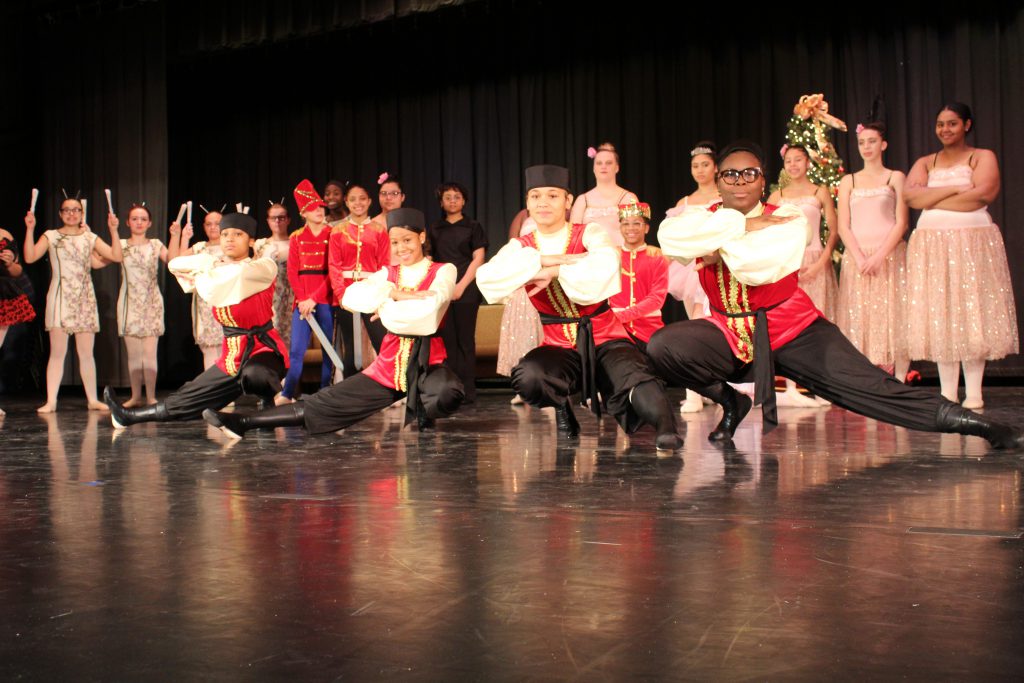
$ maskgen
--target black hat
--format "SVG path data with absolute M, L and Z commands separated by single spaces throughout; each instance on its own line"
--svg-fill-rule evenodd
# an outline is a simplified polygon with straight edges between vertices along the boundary
M 246 233 L 251 237 L 255 237 L 257 226 L 257 221 L 252 217 L 247 214 L 241 213 L 230 213 L 223 216 L 220 225 L 221 230 L 230 228 L 240 230 Z
M 731 142 L 719 151 L 716 161 L 716 165 L 720 165 L 725 158 L 737 152 L 747 152 L 755 156 L 758 160 L 759 164 L 764 165 L 764 156 L 762 148 L 754 142 L 744 139 L 739 139 Z
M 569 192 L 569 170 L 563 167 L 552 165 L 536 165 L 525 169 L 526 192 L 539 187 L 554 187 L 563 189 Z
M 387 226 L 389 230 L 394 227 L 402 227 L 414 232 L 425 232 L 425 218 L 422 212 L 413 208 L 400 208 L 390 211 L 387 215 Z

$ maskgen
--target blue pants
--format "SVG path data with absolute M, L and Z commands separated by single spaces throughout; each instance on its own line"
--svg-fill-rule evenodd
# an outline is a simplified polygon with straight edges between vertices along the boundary
M 304 355 L 309 346 L 312 330 L 308 322 L 301 318 L 297 307 L 293 311 L 291 336 L 290 357 L 290 366 L 283 385 L 282 395 L 288 398 L 294 398 L 297 386 L 302 373 Z M 330 340 L 332 336 L 334 326 L 331 306 L 327 304 L 317 304 L 312 313 L 320 327 Z M 325 351 L 322 358 L 321 387 L 330 386 L 333 372 L 333 364 Z

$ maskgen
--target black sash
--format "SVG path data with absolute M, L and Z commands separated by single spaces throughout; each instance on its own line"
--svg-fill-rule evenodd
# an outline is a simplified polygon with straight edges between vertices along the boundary
M 729 313 L 712 306 L 712 310 L 729 318 L 738 318 L 755 317 L 755 327 L 753 369 L 755 388 L 754 405 L 762 405 L 763 433 L 768 433 L 778 425 L 774 378 L 774 365 L 768 327 L 767 312 L 784 303 L 787 299 L 769 306 L 752 311 Z
M 596 347 L 593 335 L 592 319 L 610 310 L 610 306 L 606 300 L 592 313 L 575 318 L 569 317 L 562 317 L 540 312 L 540 318 L 543 325 L 560 324 L 577 324 L 577 331 L 576 348 L 582 358 L 582 397 L 591 401 L 591 410 L 600 418 L 601 408 L 596 385 Z
M 303 270 L 299 270 L 298 273 L 300 275 L 325 275 L 329 274 L 329 271 L 324 269 L 307 269 Z
M 250 358 L 257 339 L 284 361 L 276 342 L 268 333 L 274 329 L 273 321 L 269 320 L 266 324 L 250 328 L 246 328 L 223 325 L 223 334 L 225 338 L 231 338 L 244 336 L 246 340 L 246 345 L 239 363 L 236 376 L 240 376 L 242 370 Z
M 416 411 L 421 401 L 418 380 L 421 374 L 425 374 L 429 366 L 431 346 L 430 341 L 437 333 L 433 335 L 425 336 L 417 336 L 395 335 L 400 338 L 413 340 L 406 372 L 406 382 L 407 394 L 404 427 L 416 419 Z

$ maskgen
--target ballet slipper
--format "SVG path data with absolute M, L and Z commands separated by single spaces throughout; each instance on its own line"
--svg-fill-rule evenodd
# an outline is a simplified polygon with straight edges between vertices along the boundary
M 980 397 L 965 397 L 964 401 L 961 404 L 963 408 L 970 410 L 978 410 L 984 408 L 984 400 Z
M 37 408 L 36 412 L 40 414 L 51 414 L 56 412 L 56 403 L 47 403 Z
M 147 398 L 146 405 L 149 406 L 155 405 L 159 402 L 156 399 L 152 398 L 148 399 Z
M 109 412 L 109 408 L 104 402 L 98 401 L 88 401 L 88 410 L 92 411 L 103 412 Z
M 143 400 L 132 397 L 126 401 L 123 405 L 123 407 L 128 408 L 134 408 L 143 405 Z
M 827 407 L 832 405 L 830 401 L 820 396 L 814 396 L 814 400 L 817 405 L 821 407 Z
M 4 410 L 2 409 L 0 409 L 0 418 L 3 418 L 6 414 Z
M 525 403 L 522 397 L 517 394 L 510 400 L 511 405 L 515 406 L 524 405 Z
M 783 392 L 776 393 L 776 406 L 791 408 L 795 407 L 802 408 L 815 408 L 820 406 L 814 399 L 804 395 L 795 389 L 788 389 Z
M 293 403 L 294 403 L 294 399 L 286 397 L 280 393 L 274 397 L 274 405 L 277 406 L 287 405 Z

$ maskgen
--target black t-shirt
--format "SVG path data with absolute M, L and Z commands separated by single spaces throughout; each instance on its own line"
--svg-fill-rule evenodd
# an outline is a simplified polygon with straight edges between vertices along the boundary
M 459 222 L 451 223 L 444 219 L 435 222 L 428 230 L 432 260 L 436 262 L 454 264 L 457 270 L 457 283 L 464 276 L 472 260 L 474 250 L 482 248 L 486 250 L 488 246 L 487 237 L 481 225 L 477 222 L 464 216 Z M 468 303 L 480 301 L 480 294 L 474 281 L 467 289 L 460 301 Z

